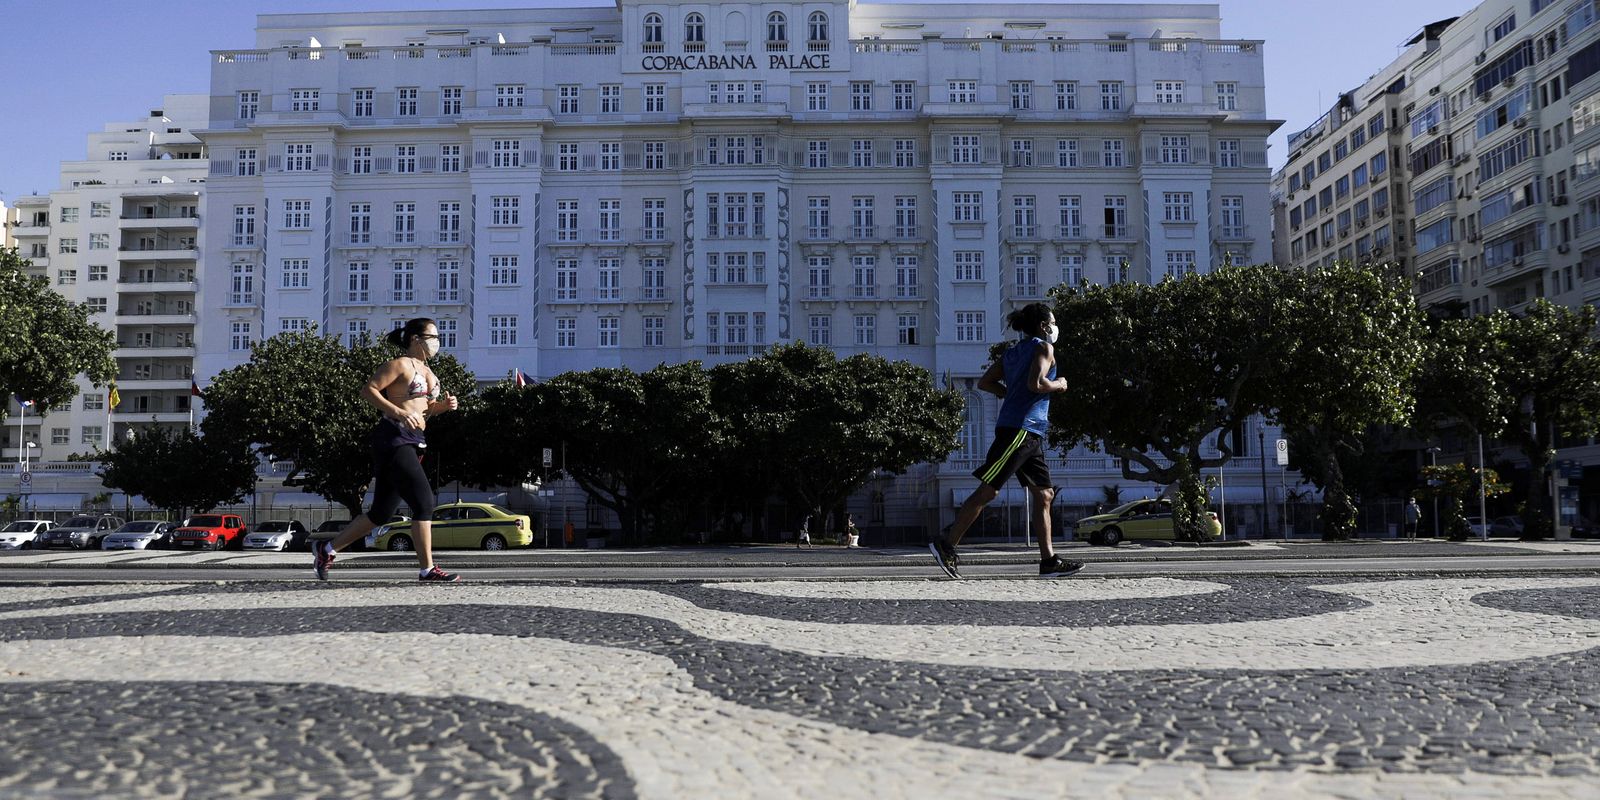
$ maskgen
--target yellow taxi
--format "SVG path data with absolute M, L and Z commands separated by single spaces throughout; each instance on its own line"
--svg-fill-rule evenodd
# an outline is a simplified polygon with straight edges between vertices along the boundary
M 432 518 L 432 547 L 437 548 L 467 548 L 489 550 L 503 550 L 509 547 L 525 547 L 532 544 L 531 517 L 513 513 L 494 504 L 462 502 L 437 505 Z M 374 547 L 379 550 L 400 551 L 413 551 L 412 521 L 407 520 L 386 525 L 375 538 Z
M 1096 546 L 1115 546 L 1125 540 L 1178 540 L 1171 501 L 1166 499 L 1132 501 L 1104 513 L 1083 518 L 1074 525 L 1075 538 L 1088 541 Z M 1221 526 L 1216 513 L 1207 512 L 1202 521 L 1208 541 L 1217 539 L 1221 534 Z

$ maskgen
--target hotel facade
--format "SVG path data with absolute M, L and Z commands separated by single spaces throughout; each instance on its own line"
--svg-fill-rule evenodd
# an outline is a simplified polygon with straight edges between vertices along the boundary
M 988 442 L 995 402 L 973 388 L 991 342 L 1008 337 L 1003 315 L 1063 282 L 1145 281 L 1269 258 L 1269 174 L 1261 42 L 1223 39 L 1216 5 L 914 5 L 623 2 L 612 8 L 260 16 L 255 50 L 214 51 L 207 121 L 198 134 L 207 151 L 194 373 L 200 383 L 247 358 L 252 341 L 306 327 L 345 336 L 382 333 L 410 316 L 437 318 L 448 349 L 485 381 L 519 370 L 541 378 L 578 368 L 742 359 L 790 340 L 913 361 L 966 391 L 970 409 L 961 449 L 948 461 L 875 483 L 857 509 L 869 525 L 912 528 L 946 519 Z M 1109 484 L 1137 497 L 1159 488 L 1126 485 L 1111 458 L 1078 451 L 1055 459 L 1065 505 L 1091 505 Z M 1275 467 L 1273 486 L 1229 490 L 1229 500 L 1271 504 L 1281 477 Z M 1259 451 L 1233 465 L 1254 476 Z

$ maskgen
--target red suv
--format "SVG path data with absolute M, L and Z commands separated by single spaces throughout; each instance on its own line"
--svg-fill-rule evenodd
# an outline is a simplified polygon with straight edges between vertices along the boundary
M 248 532 L 240 516 L 231 514 L 202 514 L 188 518 L 183 525 L 175 530 L 172 539 L 173 546 L 180 549 L 193 548 L 204 548 L 214 550 L 220 550 L 240 542 Z

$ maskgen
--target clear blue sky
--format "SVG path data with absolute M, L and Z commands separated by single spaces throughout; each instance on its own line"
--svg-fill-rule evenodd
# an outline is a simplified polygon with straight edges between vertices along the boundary
M 0 0 L 0 23 L 6 34 L 0 57 L 0 199 L 55 189 L 60 161 L 84 158 L 84 135 L 108 122 L 140 119 L 167 94 L 208 92 L 208 50 L 253 47 L 255 14 L 271 13 L 513 7 L 603 4 L 603 0 L 295 0 L 160 0 L 156 2 L 114 2 L 110 0 Z M 1265 39 L 1269 117 L 1287 121 L 1272 141 L 1273 166 L 1283 162 L 1285 133 L 1311 124 L 1339 93 L 1358 85 L 1398 54 L 1400 45 L 1426 23 L 1466 12 L 1472 0 L 1222 0 L 1224 38 Z

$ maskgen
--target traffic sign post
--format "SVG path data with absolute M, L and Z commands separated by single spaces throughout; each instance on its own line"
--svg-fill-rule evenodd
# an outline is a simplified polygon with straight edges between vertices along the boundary
M 1287 439 L 1276 439 L 1276 453 L 1277 465 L 1286 467 L 1289 462 L 1289 456 L 1288 443 Z

